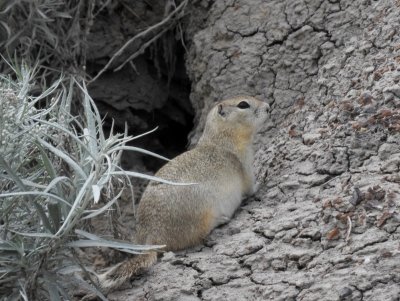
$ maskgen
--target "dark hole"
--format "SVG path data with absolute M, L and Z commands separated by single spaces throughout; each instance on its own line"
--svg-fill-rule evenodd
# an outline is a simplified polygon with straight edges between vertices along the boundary
M 140 57 L 141 61 L 136 65 L 146 72 L 147 79 L 152 81 L 152 85 L 136 85 L 134 90 L 131 85 L 129 92 L 122 101 L 128 103 L 137 95 L 153 95 L 149 102 L 156 104 L 158 99 L 154 95 L 160 95 L 160 92 L 155 93 L 143 91 L 153 87 L 162 93 L 162 97 L 167 99 L 161 107 L 151 110 L 135 107 L 135 103 L 130 107 L 119 111 L 107 102 L 107 98 L 114 97 L 113 92 L 121 88 L 120 81 L 113 79 L 113 72 L 105 73 L 104 84 L 93 85 L 94 89 L 93 96 L 101 113 L 105 118 L 105 130 L 110 129 L 114 118 L 114 128 L 120 132 L 124 131 L 125 121 L 128 125 L 129 135 L 136 136 L 158 127 L 157 131 L 133 141 L 129 145 L 143 148 L 171 159 L 185 151 L 188 143 L 187 138 L 193 127 L 194 112 L 189 100 L 190 90 L 190 81 L 186 73 L 184 58 L 185 52 L 179 41 L 176 41 L 174 66 L 172 68 L 163 62 L 162 52 L 148 51 Z M 126 152 L 123 156 L 122 163 L 124 168 L 137 170 L 141 166 L 148 170 L 155 172 L 163 165 L 165 161 L 135 152 Z M 127 87 L 130 83 L 130 79 L 137 80 L 136 76 L 143 76 L 139 69 L 139 75 L 128 67 L 124 72 Z M 99 69 L 97 65 L 89 65 L 92 70 Z M 109 91 L 104 90 L 104 85 L 109 85 Z M 136 106 L 141 106 L 140 102 L 136 102 Z M 115 83 L 114 88 L 111 83 Z

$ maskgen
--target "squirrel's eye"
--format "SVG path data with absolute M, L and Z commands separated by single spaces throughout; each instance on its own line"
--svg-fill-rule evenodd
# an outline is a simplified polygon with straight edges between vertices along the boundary
M 242 101 L 236 106 L 241 109 L 245 109 L 250 107 L 249 103 L 245 101 Z

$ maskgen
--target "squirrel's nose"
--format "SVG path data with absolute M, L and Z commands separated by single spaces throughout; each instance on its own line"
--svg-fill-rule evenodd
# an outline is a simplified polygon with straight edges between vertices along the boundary
M 268 114 L 270 111 L 270 106 L 267 104 L 265 104 L 265 110 Z

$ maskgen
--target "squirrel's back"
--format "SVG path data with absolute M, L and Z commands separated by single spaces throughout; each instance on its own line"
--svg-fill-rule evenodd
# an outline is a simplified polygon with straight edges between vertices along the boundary
M 165 165 L 155 176 L 172 181 L 195 184 L 184 186 L 176 186 L 154 182 L 150 183 L 143 195 L 137 211 L 137 243 L 144 244 L 151 244 L 166 245 L 166 250 L 177 250 L 189 247 L 200 243 L 214 227 L 226 221 L 233 213 L 241 201 L 243 188 L 243 167 L 238 158 L 232 152 L 210 145 L 197 147 L 179 156 Z M 221 219 L 221 216 L 226 216 L 226 219 Z

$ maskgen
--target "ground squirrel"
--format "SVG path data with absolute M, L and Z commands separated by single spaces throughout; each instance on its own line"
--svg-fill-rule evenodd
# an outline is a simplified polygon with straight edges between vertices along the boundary
M 204 131 L 196 147 L 178 156 L 169 162 L 156 173 L 157 177 L 177 182 L 197 183 L 189 186 L 176 186 L 154 182 L 150 182 L 143 195 L 138 207 L 135 243 L 151 245 L 165 245 L 164 250 L 169 251 L 181 250 L 201 243 L 204 238 L 217 226 L 229 220 L 245 196 L 255 193 L 255 180 L 253 170 L 253 152 L 252 145 L 254 135 L 267 116 L 269 109 L 268 104 L 248 96 L 242 96 L 223 101 L 215 106 L 208 114 Z M 101 287 L 107 290 L 115 289 L 132 276 L 137 274 L 143 269 L 155 263 L 157 259 L 157 253 L 153 251 L 129 259 L 113 267 L 105 273 L 99 276 L 99 283 Z

